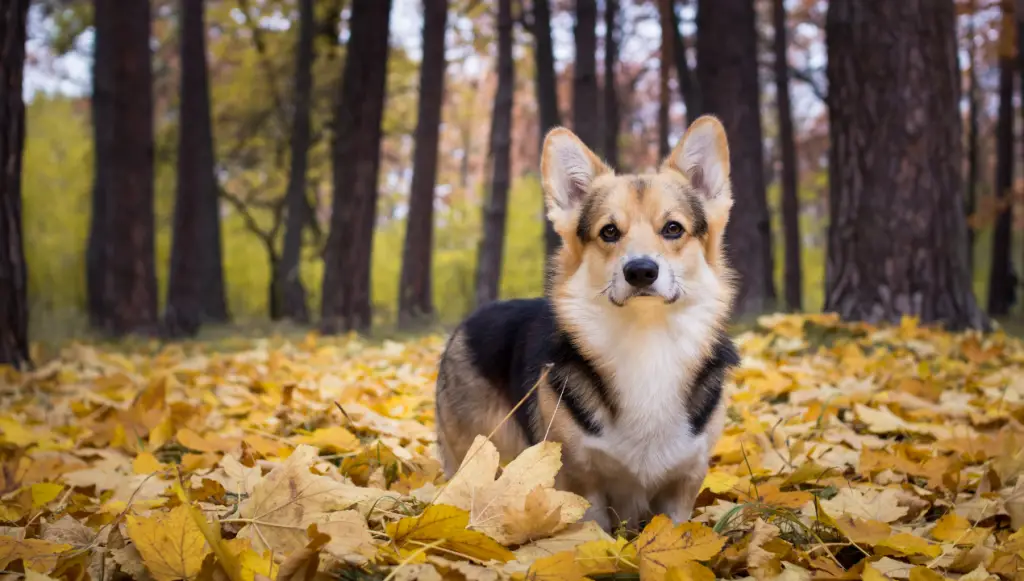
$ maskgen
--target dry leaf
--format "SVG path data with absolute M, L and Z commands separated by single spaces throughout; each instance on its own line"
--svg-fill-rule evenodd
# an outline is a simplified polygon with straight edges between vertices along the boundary
M 636 549 L 640 559 L 639 569 L 642 577 L 657 581 L 665 578 L 669 568 L 679 567 L 689 562 L 710 559 L 719 553 L 727 540 L 699 523 L 685 523 L 674 527 L 672 521 L 662 514 L 654 517 L 636 540 Z
M 171 581 L 177 579 L 192 579 L 199 573 L 203 560 L 211 551 L 201 531 L 192 518 L 187 507 L 181 505 L 170 511 L 158 511 L 147 517 L 132 515 L 127 516 L 127 525 L 128 535 L 141 555 L 148 570 L 157 581 Z
M 434 505 L 429 507 L 419 516 L 405 518 L 395 523 L 388 524 L 386 531 L 394 544 L 405 557 L 424 548 L 435 546 L 484 562 L 494 559 L 504 562 L 512 559 L 514 555 L 495 541 L 482 533 L 467 529 L 469 522 L 469 513 L 456 507 L 441 505 Z
M 547 441 L 528 448 L 506 466 L 496 481 L 499 455 L 493 443 L 478 435 L 457 472 L 434 502 L 461 508 L 470 512 L 470 526 L 505 544 L 519 544 L 541 535 L 550 535 L 579 520 L 590 505 L 586 500 L 574 494 L 553 489 L 555 477 L 561 467 L 559 443 Z M 543 517 L 543 521 L 526 522 L 520 514 L 524 511 L 532 511 L 532 518 Z M 549 512 L 539 513 L 552 508 L 558 508 L 557 520 Z

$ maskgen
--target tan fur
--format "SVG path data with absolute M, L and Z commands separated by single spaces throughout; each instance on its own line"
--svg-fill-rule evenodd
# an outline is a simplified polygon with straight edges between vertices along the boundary
M 563 243 L 554 263 L 551 300 L 560 327 L 573 337 L 575 346 L 604 376 L 614 378 L 628 370 L 650 380 L 659 360 L 650 365 L 632 362 L 631 348 L 643 355 L 648 352 L 630 342 L 629 337 L 652 337 L 652 349 L 671 359 L 664 373 L 680 381 L 673 397 L 689 402 L 692 379 L 713 345 L 712 338 L 725 326 L 734 292 L 733 275 L 723 253 L 723 237 L 732 204 L 728 146 L 721 124 L 711 116 L 698 119 L 655 174 L 617 175 L 566 129 L 554 129 L 546 138 L 541 163 L 548 213 Z M 654 475 L 630 474 L 630 453 L 612 447 L 606 450 L 585 433 L 559 399 L 559 385 L 544 385 L 537 389 L 539 420 L 532 428 L 534 440 L 546 439 L 562 442 L 563 466 L 556 485 L 586 497 L 593 504 L 587 516 L 607 528 L 621 520 L 634 525 L 652 511 L 668 514 L 676 521 L 688 519 L 707 468 L 707 459 L 724 426 L 725 403 L 720 401 L 700 438 L 674 440 L 668 434 L 666 442 L 675 447 L 666 458 L 685 458 L 692 447 L 694 458 L 656 468 Z M 451 475 L 477 434 L 488 434 L 508 415 L 512 407 L 473 370 L 464 338 L 456 332 L 445 355 L 439 375 L 438 404 L 439 441 L 447 474 Z M 634 256 L 655 256 L 661 268 L 673 276 L 654 297 L 615 296 L 630 290 L 621 280 L 622 264 Z M 633 388 L 625 378 L 609 385 L 626 418 L 656 416 L 643 385 Z M 492 438 L 505 460 L 515 456 L 526 447 L 527 439 L 515 422 L 509 419 Z M 595 399 L 584 402 L 589 411 L 609 422 L 616 415 Z M 687 233 L 675 241 L 661 234 L 668 220 L 680 222 Z M 609 223 L 617 226 L 622 236 L 614 243 L 603 242 L 598 233 Z M 693 341 L 679 346 L 678 357 L 664 338 L 678 335 Z M 626 422 L 615 429 L 628 436 L 629 430 L 645 428 L 643 420 L 632 427 Z M 576 233 L 581 220 L 588 226 L 583 240 Z M 666 418 L 653 417 L 654 425 L 672 425 Z M 622 308 L 610 307 L 608 300 L 622 298 Z

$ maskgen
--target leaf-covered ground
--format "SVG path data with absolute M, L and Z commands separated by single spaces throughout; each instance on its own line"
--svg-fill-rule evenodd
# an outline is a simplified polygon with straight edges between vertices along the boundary
M 911 320 L 891 329 L 839 324 L 827 317 L 772 316 L 738 339 L 745 359 L 730 388 L 729 425 L 718 447 L 693 521 L 679 526 L 657 516 L 642 531 L 618 530 L 612 536 L 578 520 L 587 506 L 583 499 L 552 488 L 561 453 L 557 444 L 542 442 L 505 467 L 482 437 L 452 482 L 445 483 L 434 455 L 433 385 L 442 336 L 405 343 L 366 344 L 356 339 L 252 342 L 246 345 L 196 344 L 116 351 L 78 344 L 26 376 L 0 369 L 0 567 L 7 576 L 75 581 L 200 579 L 222 581 L 337 579 L 794 579 L 1024 579 L 1024 343 L 1002 335 L 953 335 L 917 327 Z

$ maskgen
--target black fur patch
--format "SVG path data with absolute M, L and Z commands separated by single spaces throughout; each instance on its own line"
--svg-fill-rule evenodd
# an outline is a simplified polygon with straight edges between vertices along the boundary
M 739 364 L 740 357 L 733 342 L 725 334 L 720 334 L 714 347 L 711 356 L 706 360 L 694 379 L 687 400 L 687 406 L 690 424 L 691 432 L 695 436 L 703 432 L 720 402 L 727 372 L 733 367 Z
M 463 325 L 472 362 L 479 373 L 502 392 L 510 406 L 523 402 L 514 415 L 530 445 L 537 443 L 539 430 L 536 392 L 530 393 L 547 365 L 551 364 L 547 383 L 561 403 L 586 432 L 599 435 L 601 428 L 593 413 L 595 406 L 604 405 L 614 416 L 615 408 L 604 382 L 591 364 L 583 357 L 564 333 L 557 329 L 554 313 L 547 299 L 520 299 L 494 303 L 482 308 L 469 317 Z
M 690 193 L 688 198 L 692 219 L 691 234 L 698 239 L 704 236 L 708 233 L 708 225 L 703 203 L 700 199 L 698 194 Z
M 586 242 L 590 239 L 591 231 L 595 225 L 596 215 L 601 205 L 605 200 L 607 196 L 607 191 L 597 190 L 591 195 L 585 197 L 580 212 L 580 217 L 577 226 L 577 236 L 581 241 Z

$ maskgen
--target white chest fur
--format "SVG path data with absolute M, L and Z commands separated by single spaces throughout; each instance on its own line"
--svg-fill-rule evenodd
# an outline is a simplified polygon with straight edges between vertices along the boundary
M 611 479 L 632 476 L 630 486 L 652 493 L 671 475 L 708 462 L 709 445 L 705 435 L 691 435 L 686 399 L 688 387 L 703 362 L 706 347 L 714 333 L 712 310 L 697 305 L 668 309 L 663 305 L 652 303 L 604 313 L 603 317 L 589 319 L 596 328 L 581 333 L 589 347 L 603 362 L 602 371 L 609 379 L 618 407 L 616 418 L 601 414 L 602 434 L 584 438 L 582 443 L 592 457 L 594 466 Z

